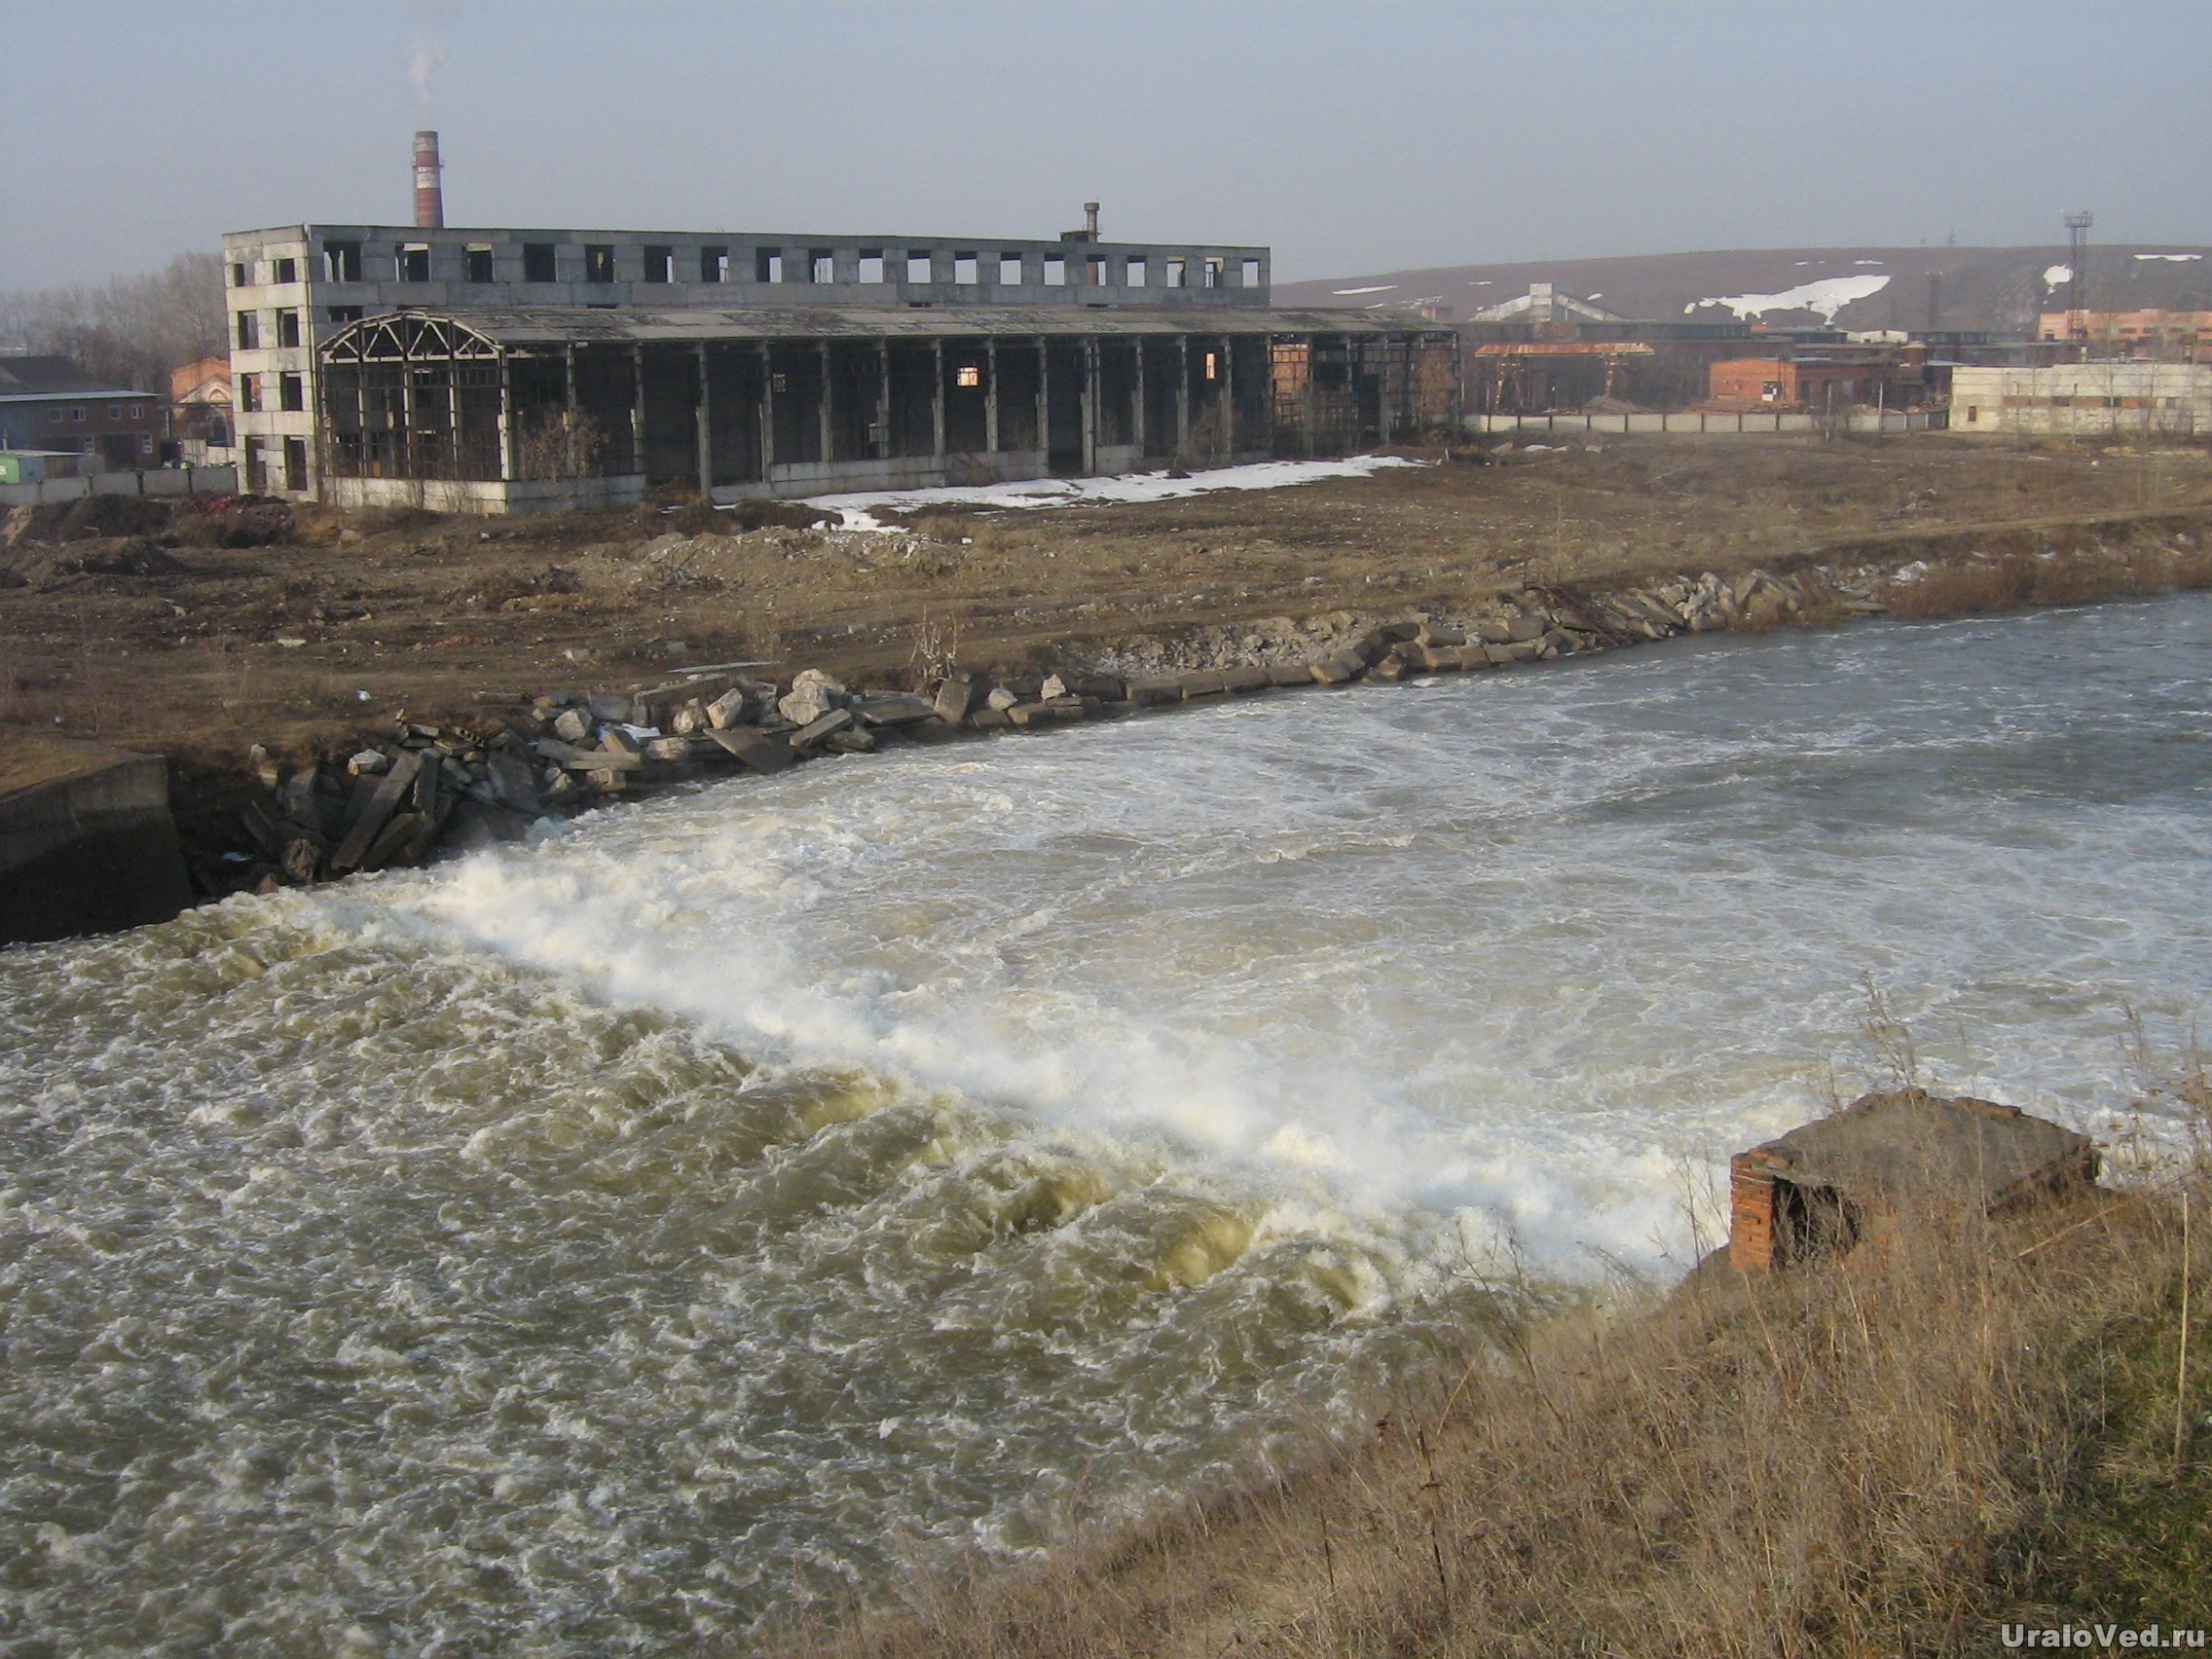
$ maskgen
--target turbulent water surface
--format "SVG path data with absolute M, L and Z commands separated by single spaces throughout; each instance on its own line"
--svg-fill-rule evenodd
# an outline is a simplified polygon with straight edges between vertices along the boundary
M 670 1652 L 848 1585 L 874 1593 L 947 1544 L 1007 1548 L 1250 1469 L 1450 1347 L 1481 1283 L 1507 1270 L 1562 1284 L 1687 1262 L 1690 1202 L 1728 1155 L 1864 1080 L 1862 975 L 1897 993 L 1935 1074 L 2093 1125 L 2123 1099 L 2123 1003 L 2175 1031 L 2212 977 L 2210 600 L 2192 598 L 2022 618 L 1682 643 L 1549 670 L 1257 699 L 1053 735 L 832 762 L 599 815 L 463 864 L 225 905 L 119 939 L 0 953 L 0 1652 Z

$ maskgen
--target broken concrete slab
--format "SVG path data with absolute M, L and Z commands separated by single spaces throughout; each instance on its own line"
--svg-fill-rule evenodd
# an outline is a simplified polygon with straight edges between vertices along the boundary
M 789 742 L 782 736 L 765 733 L 753 726 L 738 726 L 710 733 L 712 741 L 750 769 L 764 775 L 782 771 L 794 763 L 796 756 Z

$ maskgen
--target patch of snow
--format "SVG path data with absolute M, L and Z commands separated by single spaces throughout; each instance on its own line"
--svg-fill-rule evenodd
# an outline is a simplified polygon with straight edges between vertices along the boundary
M 1398 284 L 1379 284 L 1353 287 L 1332 291 L 1335 295 L 1344 296 L 1358 295 L 1391 291 L 1396 288 Z
M 1886 262 L 1876 259 L 1855 259 L 1853 264 L 1862 266 L 1879 266 Z
M 2137 253 L 2132 256 L 2139 261 L 2158 261 L 2181 262 L 2201 260 L 2202 254 L 2190 252 L 2179 253 Z
M 1225 490 L 1260 490 L 1306 484 L 1336 478 L 1371 476 L 1380 469 L 1429 464 L 1397 457 L 1367 455 L 1337 461 L 1272 461 L 1211 469 L 1173 479 L 1162 471 L 1086 479 L 1032 479 L 998 485 L 835 494 L 807 498 L 804 504 L 839 513 L 846 531 L 890 531 L 900 528 L 879 523 L 867 509 L 879 507 L 903 512 L 933 505 L 965 505 L 1015 510 L 1073 505 L 1095 505 L 1166 500 Z
M 1852 303 L 1879 292 L 1893 280 L 1889 274 L 1821 278 L 1778 293 L 1715 297 L 1694 302 L 1684 308 L 1686 313 L 1707 305 L 1728 308 L 1741 320 L 1750 320 L 1771 311 L 1807 310 L 1820 315 L 1831 325 L 1838 311 Z
M 1584 297 L 1592 302 L 1604 298 L 1603 291 L 1596 291 Z
M 2070 266 L 2065 264 L 2055 264 L 2046 268 L 2043 274 L 2043 281 L 2046 288 L 2054 288 L 2061 284 L 2069 282 L 2073 279 L 2073 272 Z
M 1468 285 L 1475 286 L 1492 285 L 1494 279 L 1474 279 Z

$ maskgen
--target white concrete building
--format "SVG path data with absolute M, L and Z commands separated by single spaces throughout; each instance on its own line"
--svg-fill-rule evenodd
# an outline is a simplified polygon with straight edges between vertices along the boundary
M 1959 367 L 1952 371 L 1949 427 L 1954 432 L 1994 436 L 2190 437 L 2212 435 L 2212 365 L 2113 360 L 2038 367 Z

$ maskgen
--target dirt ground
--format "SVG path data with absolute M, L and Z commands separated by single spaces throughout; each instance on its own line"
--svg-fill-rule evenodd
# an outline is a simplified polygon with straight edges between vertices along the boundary
M 628 685 L 693 665 L 762 661 L 764 678 L 824 666 L 855 683 L 909 683 L 928 659 L 987 668 L 1051 662 L 1057 647 L 1109 652 L 1195 628 L 1346 610 L 1375 615 L 1455 603 L 1530 582 L 1612 583 L 1674 571 L 1730 572 L 1866 543 L 1894 550 L 1969 527 L 2022 526 L 2212 505 L 2212 451 L 2008 447 L 1933 435 L 1885 442 L 1617 438 L 1424 454 L 1427 465 L 1293 488 L 1113 506 L 920 513 L 887 534 L 809 527 L 805 510 L 718 512 L 675 499 L 629 511 L 489 521 L 405 511 L 351 515 L 247 502 L 184 511 L 118 498 L 0 517 L 0 728 L 92 739 L 170 754 L 183 791 L 248 772 L 247 749 L 324 754 L 404 710 L 419 720 L 465 717 L 518 694 Z

